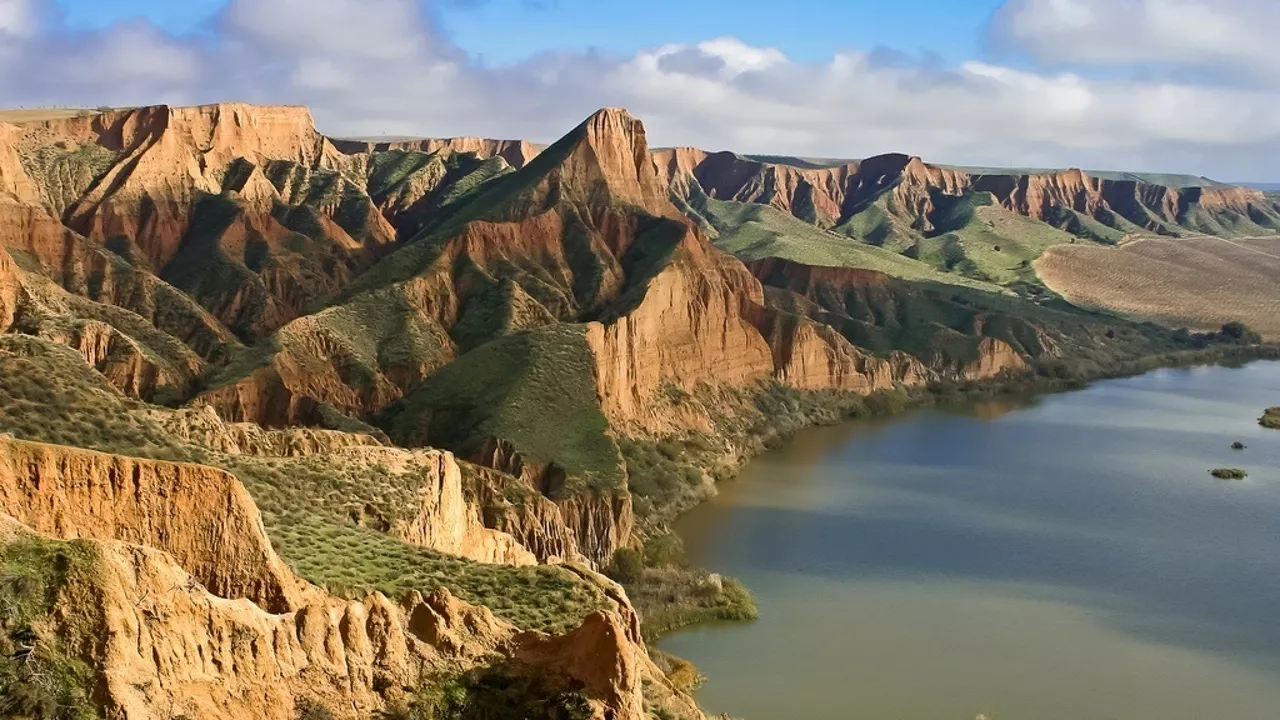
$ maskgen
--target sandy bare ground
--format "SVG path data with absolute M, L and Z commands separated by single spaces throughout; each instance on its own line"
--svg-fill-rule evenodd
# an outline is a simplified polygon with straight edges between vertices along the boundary
M 1240 320 L 1272 340 L 1280 340 L 1280 236 L 1259 238 L 1222 238 L 1204 236 L 1184 238 L 1146 237 L 1127 241 L 1115 248 L 1078 244 L 1057 245 L 1049 249 L 1035 262 L 1035 269 L 1048 287 L 1078 306 L 1176 327 L 1186 326 L 1195 329 L 1216 329 L 1226 322 Z

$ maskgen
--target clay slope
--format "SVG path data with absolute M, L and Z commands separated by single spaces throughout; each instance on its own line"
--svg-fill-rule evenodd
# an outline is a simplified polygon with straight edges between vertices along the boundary
M 579 629 L 561 638 L 518 631 L 485 609 L 466 605 L 442 589 L 428 597 L 412 592 L 397 604 L 378 593 L 356 601 L 337 599 L 294 578 L 271 550 L 250 500 L 234 478 L 208 468 L 149 462 L 0 438 L 0 555 L 16 546 L 58 548 L 59 544 L 31 533 L 82 539 L 50 594 L 45 616 L 33 622 L 34 632 L 88 663 L 98 680 L 93 698 L 108 715 L 139 719 L 163 716 L 295 718 L 307 707 L 321 707 L 337 718 L 367 718 L 449 674 L 499 663 L 505 676 L 533 680 L 526 688 L 530 712 L 575 691 L 591 717 L 641 720 L 645 707 L 661 706 L 674 717 L 701 718 L 691 701 L 672 689 L 646 655 L 633 611 L 620 588 L 584 570 L 575 570 L 612 600 L 609 609 L 590 616 Z
M 806 163 L 764 162 L 727 152 L 711 153 L 687 148 L 659 150 L 654 157 L 677 196 L 686 198 L 699 191 L 719 200 L 767 204 L 803 220 L 880 244 L 889 229 L 865 213 L 883 211 L 900 232 L 930 233 L 938 226 L 943 197 L 988 192 L 997 204 L 1015 213 L 1048 223 L 1088 238 L 1100 234 L 1096 226 L 1119 232 L 1242 234 L 1280 230 L 1280 206 L 1260 191 L 1204 181 L 1194 185 L 1164 185 L 1135 176 L 1105 174 L 1097 176 L 1078 170 L 1019 172 L 992 172 L 931 165 L 907 155 L 887 155 L 827 166 Z
M 496 153 L 487 161 L 478 155 L 506 149 L 461 141 L 390 152 L 354 147 L 342 151 L 316 131 L 307 109 L 223 104 L 190 108 L 150 107 L 33 121 L 0 129 L 0 214 L 9 220 L 0 238 L 6 246 L 33 252 L 50 274 L 70 291 L 154 317 L 159 327 L 166 313 L 139 309 L 158 303 L 130 296 L 128 288 L 154 285 L 156 276 L 178 288 L 242 338 L 253 342 L 336 294 L 403 235 L 415 234 L 434 214 L 483 181 L 511 169 Z M 159 302 L 191 302 L 181 293 L 166 293 Z

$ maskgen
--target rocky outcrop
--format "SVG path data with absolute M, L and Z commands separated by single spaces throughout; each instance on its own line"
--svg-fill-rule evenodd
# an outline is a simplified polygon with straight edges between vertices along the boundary
M 966 380 L 980 380 L 1011 372 L 1025 371 L 1028 367 L 1026 360 L 1007 343 L 994 337 L 984 337 L 979 344 L 977 359 L 965 364 L 961 371 L 961 377 Z
M 630 543 L 635 524 L 631 494 L 622 488 L 578 488 L 572 491 L 566 489 L 567 476 L 559 467 L 527 462 L 509 441 L 492 440 L 472 457 L 466 471 L 471 492 L 484 510 L 485 524 L 511 535 L 543 562 L 562 560 L 581 561 L 600 567 L 607 565 L 616 551 Z
M 241 157 L 259 165 L 269 159 L 290 159 L 306 165 L 337 161 L 338 153 L 329 142 L 316 132 L 309 111 L 300 107 L 263 107 L 233 104 L 222 104 L 183 108 L 163 106 L 146 107 L 81 118 L 48 121 L 32 129 L 32 135 L 84 142 L 91 139 L 117 153 L 117 160 L 66 213 L 69 226 L 93 240 L 104 243 L 113 236 L 129 237 L 141 250 L 151 268 L 161 269 L 175 256 L 191 222 L 191 207 L 201 194 L 220 194 L 225 173 Z
M 524 167 L 539 153 L 540 148 L 525 140 L 503 140 L 473 137 L 456 137 L 452 138 L 431 138 L 377 141 L 333 139 L 335 147 L 342 152 L 350 154 L 365 154 L 377 152 L 400 151 L 420 152 L 429 154 L 440 153 L 469 153 L 483 159 L 500 157 L 516 169 Z
M 838 390 L 865 394 L 922 384 L 930 377 L 930 372 L 916 359 L 903 353 L 895 353 L 888 359 L 875 357 L 857 348 L 833 328 L 804 317 L 771 310 L 766 315 L 765 331 L 774 354 L 777 378 L 790 386 L 807 390 Z
M 8 168 L 7 151 L 20 158 L 16 170 L 28 170 L 24 185 L 7 180 L 7 187 L 35 187 L 0 203 L 0 216 L 13 216 L 0 240 L 11 247 L 28 246 L 67 290 L 130 309 L 163 322 L 167 313 L 147 312 L 114 285 L 134 286 L 153 282 L 150 272 L 177 286 L 242 336 L 257 339 L 303 313 L 312 301 L 335 294 L 396 239 L 396 232 L 357 181 L 343 175 L 349 159 L 316 131 L 306 108 L 222 104 L 187 108 L 157 106 L 26 123 L 0 135 L 0 163 Z M 88 239 L 89 249 L 74 247 L 81 236 Z M 95 258 L 106 247 L 116 254 Z M 171 293 L 190 303 L 185 294 Z
M 539 558 L 511 535 L 502 531 L 485 527 L 479 507 L 467 498 L 463 487 L 461 470 L 452 453 L 437 451 L 419 451 L 414 459 L 424 468 L 417 515 L 406 522 L 400 523 L 393 530 L 404 542 L 488 563 L 519 565 L 537 564 Z M 368 462 L 392 460 L 388 456 L 406 453 L 400 450 L 386 449 L 381 451 L 366 450 L 359 453 L 362 461 Z
M 272 611 L 285 612 L 301 606 L 304 590 L 275 554 L 267 540 L 257 508 L 235 477 L 214 468 L 131 458 L 62 447 L 19 441 L 0 435 L 0 510 L 35 530 L 55 537 L 112 539 L 154 547 L 170 554 L 212 593 L 222 598 L 247 598 Z

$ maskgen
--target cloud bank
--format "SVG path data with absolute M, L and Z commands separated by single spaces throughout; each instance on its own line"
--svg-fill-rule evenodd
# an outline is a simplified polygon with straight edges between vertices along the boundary
M 229 100 L 310 105 L 322 130 L 333 135 L 481 135 L 552 140 L 601 105 L 623 105 L 646 122 L 652 143 L 815 157 L 858 157 L 898 150 L 949 163 L 1193 172 L 1231 180 L 1280 179 L 1280 54 L 1270 51 L 1268 31 L 1280 26 L 1280 5 L 1272 0 L 1008 0 L 991 20 L 988 40 L 998 61 L 975 59 L 950 68 L 881 51 L 843 50 L 821 63 L 797 62 L 775 48 L 754 47 L 729 36 L 651 48 L 626 58 L 590 53 L 550 53 L 504 67 L 483 67 L 435 30 L 420 0 L 232 0 L 203 33 L 174 37 L 139 19 L 91 32 L 73 32 L 62 22 L 52 0 L 0 0 L 0 106 L 192 103 Z

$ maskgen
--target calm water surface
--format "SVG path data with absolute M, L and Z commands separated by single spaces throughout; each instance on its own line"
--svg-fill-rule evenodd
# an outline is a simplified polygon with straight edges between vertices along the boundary
M 948 412 L 922 412 L 887 421 L 816 430 L 755 461 L 714 500 L 688 515 L 677 525 L 695 562 L 744 580 L 756 595 L 762 618 L 754 624 L 703 628 L 671 636 L 661 647 L 692 660 L 710 678 L 699 695 L 707 709 L 753 720 L 970 719 L 983 712 L 994 720 L 1034 719 L 1273 720 L 1280 718 L 1280 431 L 1265 431 L 1255 423 L 1264 406 L 1280 404 L 1280 363 L 1255 363 L 1243 368 L 1168 370 L 1021 403 L 987 403 Z M 1214 481 L 1206 471 L 1225 466 L 1248 468 L 1245 482 Z M 1228 448 L 1237 439 L 1250 446 L 1241 453 Z

